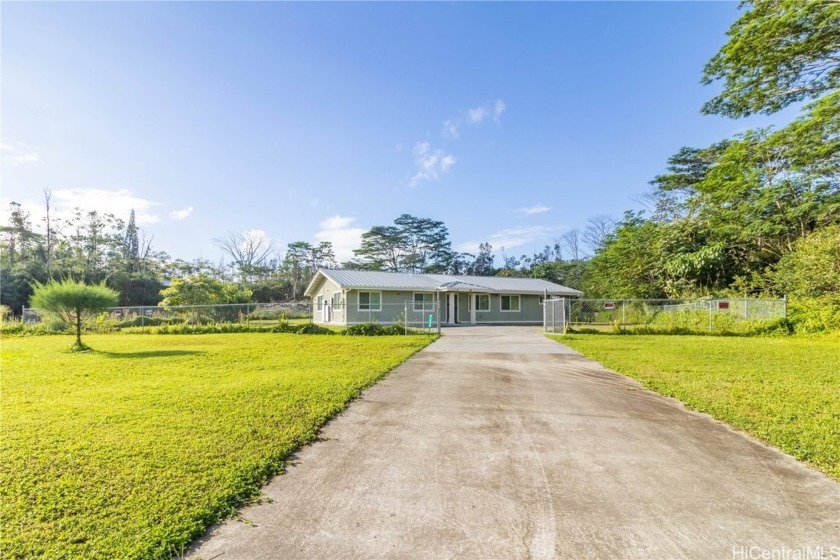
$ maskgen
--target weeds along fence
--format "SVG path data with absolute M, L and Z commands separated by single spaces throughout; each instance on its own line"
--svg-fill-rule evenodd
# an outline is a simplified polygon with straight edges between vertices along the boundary
M 681 300 L 665 299 L 563 299 L 546 301 L 544 325 L 546 332 L 564 333 L 569 327 L 574 329 L 656 331 L 681 331 L 723 333 L 730 332 L 735 333 L 748 332 L 770 322 L 787 318 L 787 299 L 726 298 L 722 299 Z
M 283 320 L 311 319 L 311 309 L 308 302 L 283 302 L 281 303 L 260 303 L 166 306 L 131 306 L 113 307 L 98 316 L 95 323 L 87 326 L 96 330 L 101 329 L 168 325 L 179 324 L 241 323 L 250 324 L 273 323 Z M 32 308 L 23 308 L 22 318 L 23 324 L 34 325 L 48 320 Z

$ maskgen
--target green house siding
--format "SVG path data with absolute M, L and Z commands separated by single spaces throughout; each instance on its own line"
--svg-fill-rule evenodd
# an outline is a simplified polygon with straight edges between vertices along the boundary
M 345 305 L 341 303 L 335 306 L 334 302 L 335 294 L 341 294 L 339 297 L 343 303 L 343 290 L 335 283 L 326 278 L 318 287 L 316 293 L 312 299 L 312 318 L 315 323 L 345 324 Z M 322 304 L 319 308 L 319 295 L 322 299 Z M 325 310 L 326 305 L 329 309 Z
M 519 323 L 541 323 L 543 319 L 543 307 L 540 302 L 541 296 L 526 294 L 503 294 L 507 295 L 519 295 L 520 303 L 519 311 L 502 311 L 501 306 L 502 294 L 489 294 L 490 309 L 486 311 L 475 310 L 475 324 Z M 471 313 L 468 308 L 468 298 L 474 294 L 462 294 L 464 298 L 463 305 L 459 312 L 459 322 L 470 323 L 471 319 Z
M 414 293 L 433 293 L 434 301 L 438 301 L 435 292 L 422 291 L 351 290 L 347 292 L 347 301 L 346 312 L 347 324 L 375 322 L 385 324 L 403 321 L 407 311 L 410 324 L 425 324 L 428 314 L 434 314 L 434 311 L 414 307 Z M 369 309 L 359 309 L 359 292 L 379 292 L 381 304 L 379 310 Z
M 447 320 L 446 307 L 449 296 L 448 292 L 379 290 L 343 290 L 333 282 L 326 280 L 316 287 L 312 304 L 312 316 L 315 323 L 352 324 L 374 322 L 384 324 L 402 322 L 407 316 L 410 325 L 426 325 L 429 315 L 434 315 L 434 310 L 425 308 L 414 309 L 414 293 L 426 293 L 433 294 L 433 300 L 439 303 L 439 321 L 445 324 Z M 519 294 L 520 304 L 520 311 L 501 311 L 501 294 L 490 293 L 489 297 L 490 307 L 488 311 L 474 311 L 475 324 L 537 324 L 543 321 L 543 306 L 540 302 L 541 295 Z M 457 324 L 471 324 L 473 316 L 471 300 L 476 293 L 457 293 Z M 380 309 L 359 309 L 359 292 L 376 292 L 380 294 Z M 334 304 L 335 293 L 340 293 L 341 304 Z M 318 307 L 318 296 L 323 298 L 323 305 Z M 329 302 L 329 309 L 326 314 L 324 308 Z

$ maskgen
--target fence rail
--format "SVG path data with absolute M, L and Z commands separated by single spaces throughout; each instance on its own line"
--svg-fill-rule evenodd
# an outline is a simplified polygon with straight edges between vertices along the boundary
M 389 303 L 369 304 L 366 308 L 360 306 L 356 303 L 348 305 L 344 302 L 338 302 L 324 301 L 319 304 L 316 300 L 312 305 L 312 317 L 314 322 L 322 324 L 336 323 L 349 325 L 367 323 L 377 323 L 385 325 L 393 324 L 402 325 L 407 329 L 440 331 L 441 325 L 440 302 L 430 301 L 417 302 L 409 300 L 398 303 Z
M 550 307 L 546 307 L 544 325 L 546 332 L 565 332 L 567 327 L 605 329 L 649 328 L 653 330 L 681 329 L 685 330 L 715 332 L 737 332 L 746 330 L 760 322 L 781 319 L 787 317 L 787 299 L 722 298 L 718 299 L 685 300 L 667 299 L 582 299 L 554 300 Z M 558 312 L 562 308 L 562 321 L 558 321 Z
M 407 329 L 440 332 L 440 302 L 418 302 L 408 301 L 397 304 L 382 303 L 378 306 L 372 306 L 368 309 L 359 309 L 357 305 L 350 306 L 329 302 L 319 306 L 311 302 L 299 302 L 226 304 L 209 305 L 153 306 L 122 306 L 109 308 L 86 327 L 95 330 L 105 330 L 115 327 L 146 327 L 188 323 L 193 324 L 225 323 L 260 324 L 276 323 L 281 320 L 303 319 L 323 324 L 346 324 L 373 323 L 402 325 Z M 30 326 L 46 320 L 36 309 L 23 308 L 22 321 Z
M 107 322 L 121 326 L 152 326 L 179 323 L 245 323 L 299 319 L 310 319 L 311 308 L 308 302 L 284 302 L 280 303 L 258 303 L 198 305 L 160 306 L 122 306 L 108 308 L 104 315 L 100 316 L 100 322 Z M 29 308 L 23 308 L 22 319 L 25 324 L 36 324 L 45 320 L 37 310 Z

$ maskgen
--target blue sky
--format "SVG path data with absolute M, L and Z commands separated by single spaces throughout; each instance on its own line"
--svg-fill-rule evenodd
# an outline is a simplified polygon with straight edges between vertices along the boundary
M 699 108 L 717 89 L 699 84 L 703 65 L 725 42 L 725 32 L 738 15 L 736 2 L 634 3 L 12 3 L 2 3 L 2 202 L 20 201 L 38 219 L 43 188 L 50 187 L 59 212 L 75 206 L 113 212 L 126 219 L 132 207 L 155 247 L 179 258 L 221 258 L 212 240 L 230 231 L 259 230 L 282 246 L 293 241 L 332 240 L 341 259 L 349 258 L 361 232 L 406 213 L 445 221 L 455 247 L 468 251 L 485 240 L 510 254 L 529 253 L 599 214 L 618 218 L 649 190 L 648 181 L 663 170 L 668 157 L 684 145 L 704 146 L 746 128 L 786 122 L 795 114 L 793 108 L 771 117 L 736 120 L 700 115 Z

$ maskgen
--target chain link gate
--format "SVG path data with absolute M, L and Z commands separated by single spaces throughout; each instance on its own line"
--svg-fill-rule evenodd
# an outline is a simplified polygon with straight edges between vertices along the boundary
M 565 334 L 568 326 L 569 311 L 568 306 L 568 300 L 564 298 L 544 300 L 543 315 L 544 333 Z

